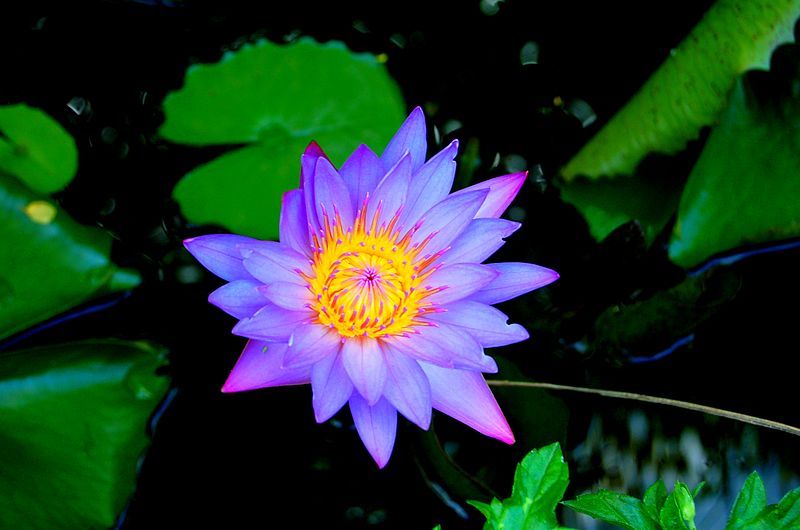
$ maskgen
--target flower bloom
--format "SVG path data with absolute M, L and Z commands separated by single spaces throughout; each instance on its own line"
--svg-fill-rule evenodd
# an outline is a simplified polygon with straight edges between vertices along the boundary
M 301 158 L 301 186 L 284 194 L 280 222 L 280 242 L 262 241 L 235 235 L 209 235 L 185 240 L 185 247 L 209 270 L 229 283 L 210 294 L 209 301 L 239 320 L 232 332 L 250 340 L 221 390 L 234 392 L 281 385 L 311 384 L 316 421 L 324 423 L 348 403 L 358 434 L 380 468 L 388 462 L 395 439 L 398 412 L 425 430 L 429 427 L 433 407 L 482 433 L 510 444 L 515 439 L 482 374 L 497 372 L 496 362 L 484 353 L 485 347 L 497 347 L 525 340 L 529 335 L 519 324 L 507 324 L 508 316 L 491 306 L 550 283 L 559 277 L 555 271 L 528 263 L 483 263 L 521 225 L 499 218 L 522 187 L 525 172 L 496 177 L 449 195 L 455 172 L 456 140 L 426 162 L 426 132 L 423 111 L 416 107 L 379 157 L 362 144 L 337 171 L 316 143 L 310 144 Z

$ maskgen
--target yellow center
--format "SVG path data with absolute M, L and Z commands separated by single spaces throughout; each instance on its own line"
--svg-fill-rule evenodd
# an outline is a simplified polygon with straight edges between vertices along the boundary
M 312 271 L 306 278 L 314 297 L 311 308 L 316 312 L 318 322 L 337 330 L 342 337 L 368 336 L 374 338 L 391 335 L 403 335 L 415 326 L 427 324 L 418 320 L 420 316 L 437 310 L 433 303 L 426 301 L 427 297 L 442 289 L 425 286 L 423 281 L 437 268 L 431 264 L 444 252 L 422 255 L 422 251 L 432 236 L 412 245 L 411 240 L 419 225 L 403 234 L 396 226 L 400 211 L 394 215 L 389 222 L 378 226 L 381 204 L 368 224 L 366 202 L 358 212 L 353 227 L 343 227 L 338 213 L 333 222 L 324 214 L 324 225 L 319 236 L 313 236 L 314 249 Z

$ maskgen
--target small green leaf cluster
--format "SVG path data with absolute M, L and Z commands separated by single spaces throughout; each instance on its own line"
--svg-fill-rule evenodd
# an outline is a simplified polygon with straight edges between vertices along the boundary
M 530 452 L 517 467 L 511 496 L 505 500 L 493 499 L 489 504 L 473 501 L 469 502 L 487 518 L 483 530 L 551 530 L 564 529 L 557 520 L 556 509 L 559 503 L 575 511 L 627 530 L 697 530 L 695 523 L 695 500 L 702 490 L 704 482 L 692 489 L 678 481 L 670 493 L 661 479 L 649 487 L 641 499 L 609 490 L 601 490 L 580 495 L 576 499 L 560 502 L 569 482 L 568 464 L 564 461 L 560 445 L 556 443 Z M 743 485 L 731 510 L 726 530 L 797 530 L 800 526 L 800 487 L 790 491 L 776 504 L 767 505 L 765 487 L 757 472 L 753 472 Z

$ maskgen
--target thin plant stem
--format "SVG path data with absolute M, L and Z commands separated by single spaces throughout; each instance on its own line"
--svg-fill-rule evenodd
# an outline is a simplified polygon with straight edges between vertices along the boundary
M 611 398 L 631 400 L 670 406 L 703 413 L 746 423 L 779 431 L 800 437 L 800 428 L 782 423 L 762 418 L 704 405 L 673 399 L 628 392 L 556 384 L 540 382 L 501 380 L 488 380 L 487 384 L 497 387 L 509 387 L 536 388 L 563 391 L 568 391 L 598 395 Z

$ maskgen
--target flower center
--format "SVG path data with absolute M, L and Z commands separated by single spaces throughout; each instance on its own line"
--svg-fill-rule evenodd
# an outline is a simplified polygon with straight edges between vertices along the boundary
M 315 298 L 311 308 L 317 313 L 318 322 L 338 331 L 342 337 L 368 336 L 374 338 L 391 335 L 403 335 L 418 325 L 428 325 L 418 320 L 420 316 L 437 310 L 434 304 L 425 299 L 439 289 L 425 286 L 423 282 L 437 267 L 432 265 L 442 252 L 423 255 L 423 249 L 432 236 L 412 245 L 411 240 L 419 225 L 404 233 L 396 226 L 400 211 L 396 213 L 389 222 L 378 225 L 381 205 L 367 223 L 367 200 L 358 212 L 353 227 L 343 227 L 338 213 L 333 221 L 324 214 L 324 227 L 313 238 L 314 247 L 312 271 L 306 278 Z

